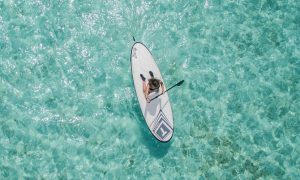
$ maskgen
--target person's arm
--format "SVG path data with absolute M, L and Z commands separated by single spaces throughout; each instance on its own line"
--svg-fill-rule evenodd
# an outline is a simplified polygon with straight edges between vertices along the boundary
M 145 96 L 148 103 L 150 102 L 149 99 L 148 95 L 149 93 L 149 85 L 147 83 L 146 87 Z
M 160 81 L 160 84 L 162 89 L 162 93 L 161 94 L 165 93 L 164 92 L 164 85 L 162 81 Z

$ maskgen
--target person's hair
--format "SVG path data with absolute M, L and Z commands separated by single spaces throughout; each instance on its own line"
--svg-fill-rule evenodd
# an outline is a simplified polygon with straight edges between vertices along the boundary
M 160 81 L 157 79 L 152 78 L 154 79 L 149 79 L 149 83 L 150 89 L 158 89 L 160 85 Z

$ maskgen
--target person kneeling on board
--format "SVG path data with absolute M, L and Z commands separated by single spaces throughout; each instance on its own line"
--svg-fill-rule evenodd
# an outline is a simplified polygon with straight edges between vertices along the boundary
M 158 79 L 154 78 L 153 72 L 151 71 L 149 71 L 149 73 L 151 77 L 152 78 L 148 79 L 148 83 L 146 83 L 146 78 L 142 75 L 144 74 L 140 74 L 141 77 L 143 82 L 143 90 L 145 97 L 147 101 L 147 103 L 150 103 L 150 99 L 149 99 L 148 95 L 153 92 L 159 92 L 159 88 L 161 87 L 162 91 L 161 95 L 162 94 L 164 93 L 164 86 L 162 81 Z

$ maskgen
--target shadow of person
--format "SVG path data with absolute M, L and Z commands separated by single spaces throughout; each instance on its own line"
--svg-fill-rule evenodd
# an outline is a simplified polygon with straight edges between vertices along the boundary
M 158 113 L 161 108 L 161 99 L 158 98 L 154 100 L 149 103 L 146 104 L 144 112 L 144 117 L 147 117 L 148 113 L 149 113 L 150 116 L 154 116 Z M 153 93 L 149 95 L 150 100 L 151 99 L 157 95 L 159 93 Z

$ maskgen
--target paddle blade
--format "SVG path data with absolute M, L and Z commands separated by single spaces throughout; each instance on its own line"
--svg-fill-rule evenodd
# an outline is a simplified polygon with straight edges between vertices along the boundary
M 184 81 L 185 80 L 182 80 L 175 85 L 179 86 L 182 85 Z

